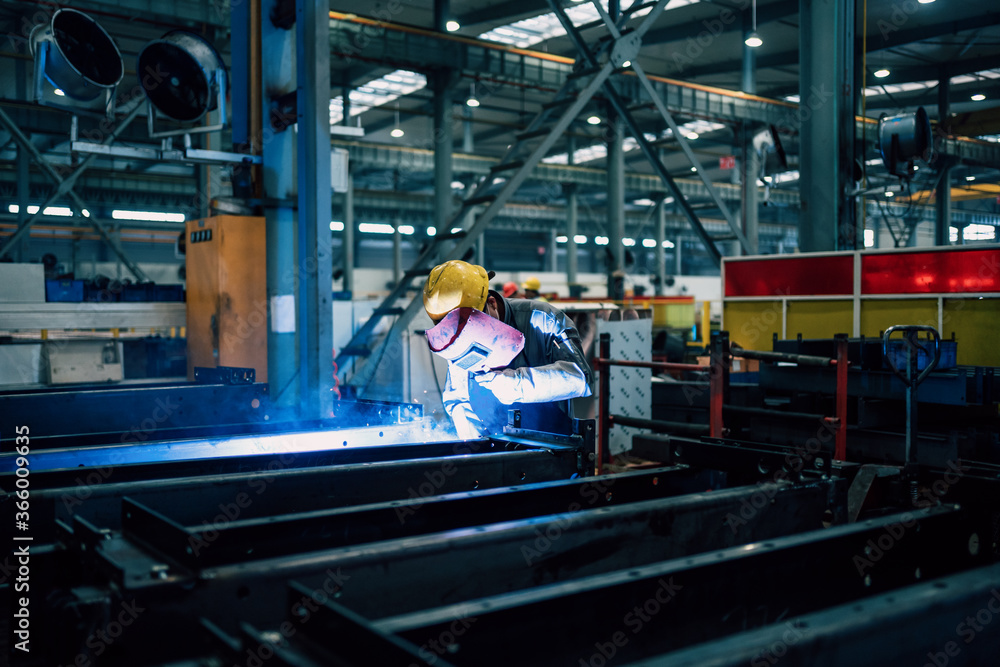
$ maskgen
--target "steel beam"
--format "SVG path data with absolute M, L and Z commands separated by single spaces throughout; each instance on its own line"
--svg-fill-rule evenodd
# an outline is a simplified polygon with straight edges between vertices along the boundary
M 419 645 L 441 635 L 456 618 L 476 618 L 474 630 L 470 629 L 450 659 L 459 664 L 494 665 L 545 665 L 574 663 L 595 653 L 602 642 L 610 641 L 617 647 L 616 660 L 630 661 L 712 640 L 731 633 L 768 625 L 778 620 L 905 587 L 919 579 L 942 576 L 989 562 L 984 549 L 970 554 L 969 537 L 983 527 L 950 507 L 888 516 L 858 524 L 840 526 L 616 572 L 377 620 L 373 626 Z M 534 643 L 530 652 L 504 638 L 529 635 L 536 630 L 538 619 L 546 619 L 546 641 Z M 869 568 L 871 545 L 893 534 L 906 541 L 906 548 L 886 549 Z M 816 572 L 823 572 L 823 586 L 774 586 L 775 577 L 801 582 Z M 643 631 L 641 641 L 614 642 L 617 631 L 627 638 L 637 633 L 636 625 Z
M 1000 633 L 989 630 L 977 634 L 973 626 L 976 616 L 1000 607 L 1000 566 L 993 565 L 913 585 L 888 594 L 879 595 L 797 617 L 787 618 L 757 630 L 740 633 L 706 644 L 643 660 L 643 667 L 744 667 L 748 665 L 796 664 L 814 667 L 842 667 L 847 664 L 863 667 L 875 667 L 892 664 L 989 664 L 1000 652 Z

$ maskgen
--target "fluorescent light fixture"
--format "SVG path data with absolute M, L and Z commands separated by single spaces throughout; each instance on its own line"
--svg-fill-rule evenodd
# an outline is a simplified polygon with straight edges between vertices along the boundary
M 890 190 L 886 190 L 888 191 L 885 191 L 885 196 L 890 198 L 893 197 L 894 197 L 894 192 Z
M 969 182 L 974 181 L 976 177 L 972 175 L 969 175 L 965 177 L 965 180 Z
M 463 231 L 464 230 L 460 227 L 455 227 L 450 230 L 450 234 L 455 234 Z
M 83 209 L 82 212 L 83 217 L 88 218 L 91 216 L 89 210 Z
M 363 233 L 388 234 L 394 233 L 394 228 L 392 225 L 384 223 L 360 223 L 358 226 L 359 231 Z
M 436 227 L 431 226 L 427 228 L 426 232 L 427 236 L 435 236 L 437 232 Z
M 60 89 L 57 88 L 53 91 L 56 96 L 63 96 L 66 94 Z
M 749 34 L 745 40 L 745 43 L 748 47 L 755 48 L 762 46 L 763 42 L 762 40 L 756 31 L 754 31 Z
M 73 214 L 71 209 L 67 207 L 48 207 L 43 211 L 43 215 L 57 217 L 71 217 Z M 27 214 L 34 215 L 39 212 L 39 206 L 35 205 L 27 205 Z M 9 204 L 8 209 L 9 213 L 19 213 L 19 205 L 15 204 Z M 89 217 L 89 212 L 84 211 L 84 216 Z
M 630 247 L 635 246 L 636 242 L 635 239 L 626 237 L 622 239 L 622 244 L 627 247 Z
M 643 247 L 650 248 L 654 248 L 658 245 L 655 239 L 645 238 L 642 242 Z
M 595 244 L 605 246 L 609 244 L 609 239 L 605 236 L 596 236 L 594 239 Z
M 331 221 L 330 226 L 331 231 L 343 231 L 345 227 L 344 223 L 340 221 Z
M 875 234 L 874 230 L 870 229 L 864 229 L 864 243 L 865 247 L 874 247 L 875 243 Z
M 477 98 L 473 97 L 469 97 L 466 102 L 466 105 L 472 108 L 480 107 L 480 103 Z
M 405 132 L 401 128 L 397 127 L 390 132 L 390 136 L 394 138 L 399 138 L 404 136 Z
M 971 100 L 974 101 L 982 101 L 986 99 L 986 95 L 979 93 L 981 94 L 976 94 L 971 96 Z
M 640 198 L 632 201 L 634 205 L 646 207 L 654 205 L 656 203 L 652 199 L 646 198 Z
M 560 235 L 555 238 L 557 243 L 565 243 L 568 241 L 568 237 L 564 235 Z
M 454 20 L 450 20 L 446 22 L 446 30 L 449 32 L 454 32 L 459 31 L 461 27 L 460 23 Z
M 465 184 L 460 181 L 451 181 L 451 188 L 454 189 L 459 189 L 457 190 L 465 189 Z
M 890 70 L 883 68 L 874 72 L 874 76 L 877 78 L 884 78 L 890 75 Z
M 111 217 L 118 220 L 148 221 L 155 222 L 185 222 L 185 215 L 182 213 L 172 213 L 149 211 L 113 210 Z
M 624 62 L 623 60 L 622 67 L 625 68 L 630 67 L 631 65 L 631 61 L 629 60 L 625 60 Z
M 410 225 L 399 225 L 397 228 L 401 235 L 410 235 L 414 234 L 414 227 Z
M 580 244 L 584 244 L 588 241 L 587 236 L 583 235 L 575 235 L 574 238 L 575 243 Z
M 699 138 L 699 134 L 696 132 L 691 132 L 686 135 L 687 139 L 691 140 L 695 140 Z
M 591 125 L 597 125 L 601 123 L 601 118 L 596 115 L 592 115 L 587 118 L 587 123 Z
M 918 0 L 918 3 L 921 4 L 930 4 L 934 2 L 936 0 Z
M 674 247 L 674 243 L 668 240 L 664 240 L 662 244 L 664 248 L 672 248 Z

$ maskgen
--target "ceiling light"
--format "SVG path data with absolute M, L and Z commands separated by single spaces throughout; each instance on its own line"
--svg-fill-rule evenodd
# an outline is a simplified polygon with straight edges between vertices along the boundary
M 752 5 L 752 32 L 745 38 L 745 43 L 748 47 L 755 48 L 760 47 L 763 43 L 757 32 L 756 11 L 756 0 L 753 0 Z
M 975 180 L 976 177 L 972 175 L 970 175 L 965 177 L 965 180 L 970 182 Z
M 597 125 L 601 123 L 601 119 L 599 116 L 595 115 L 591 115 L 591 116 L 587 118 L 587 123 L 591 125 Z
M 631 65 L 631 61 L 629 60 L 624 60 L 621 66 L 624 68 L 630 67 Z
M 627 237 L 622 239 L 622 244 L 627 247 L 630 247 L 635 246 L 635 239 Z
M 398 103 L 395 112 L 395 125 L 394 129 L 390 132 L 390 136 L 394 138 L 399 138 L 405 135 L 399 124 L 399 114 Z
M 466 101 L 466 105 L 472 108 L 479 107 L 480 103 L 476 97 L 475 92 L 475 83 L 470 83 L 470 93 L 468 98 Z
M 643 247 L 650 248 L 655 248 L 657 244 L 656 239 L 645 238 L 642 242 Z
M 449 20 L 446 24 L 446 30 L 449 32 L 454 32 L 460 30 L 461 26 L 458 21 L 453 20 Z
M 690 169 L 691 172 L 695 172 L 697 171 L 697 167 L 693 166 Z
M 691 132 L 686 135 L 688 140 L 695 140 L 699 138 L 699 134 L 696 132 Z
M 885 196 L 890 198 L 894 196 L 894 192 L 890 190 L 886 190 L 888 191 L 885 191 Z
M 877 78 L 884 78 L 890 75 L 890 70 L 883 68 L 874 72 L 874 76 Z
M 921 4 L 930 4 L 934 2 L 936 0 L 918 0 L 918 3 Z
M 65 94 L 61 89 L 57 88 L 53 91 L 56 96 L 65 96 Z
M 596 245 L 608 245 L 609 241 L 608 237 L 604 236 L 596 236 L 594 240 Z
M 331 231 L 344 231 L 344 223 L 340 221 L 330 221 L 330 227 Z
M 979 93 L 981 94 L 976 94 L 971 96 L 971 100 L 976 101 L 982 101 L 986 99 L 986 95 Z
M 564 235 L 560 235 L 555 238 L 557 243 L 565 243 L 568 241 L 568 237 Z
M 426 229 L 426 232 L 427 236 L 435 236 L 436 234 L 436 228 L 432 226 L 431 226 Z
M 577 244 L 585 244 L 587 241 L 587 236 L 583 235 L 575 235 L 574 238 L 574 242 Z

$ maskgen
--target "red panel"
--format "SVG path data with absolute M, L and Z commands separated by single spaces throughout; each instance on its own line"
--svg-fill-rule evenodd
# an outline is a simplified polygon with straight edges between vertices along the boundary
M 892 294 L 1000 292 L 1000 249 L 979 249 L 929 252 L 911 252 L 862 255 L 862 294 Z
M 841 255 L 779 258 L 726 262 L 724 296 L 729 297 L 746 297 L 822 295 L 851 295 L 853 291 L 853 253 Z

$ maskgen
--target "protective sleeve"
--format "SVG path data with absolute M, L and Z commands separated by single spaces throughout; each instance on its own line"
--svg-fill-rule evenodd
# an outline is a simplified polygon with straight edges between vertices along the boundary
M 470 403 L 468 387 L 469 373 L 449 363 L 448 367 L 446 385 L 442 393 L 442 400 L 445 411 L 453 421 L 458 436 L 463 439 L 472 439 L 479 438 L 488 434 L 486 427 L 475 413 Z
M 475 381 L 488 390 L 503 404 L 522 403 L 538 403 L 555 401 L 590 395 L 590 389 L 584 373 L 577 364 L 562 359 L 553 363 L 534 368 L 526 367 L 482 374 L 475 376 Z
M 582 352 L 579 334 L 569 318 L 561 313 L 539 309 L 532 313 L 530 320 L 532 334 L 543 339 L 547 364 L 519 370 L 525 372 L 521 382 L 523 402 L 543 402 L 587 396 L 591 395 L 590 383 L 592 379 L 591 369 Z

